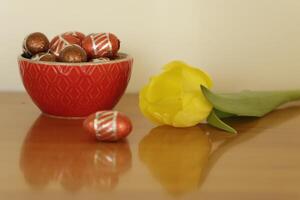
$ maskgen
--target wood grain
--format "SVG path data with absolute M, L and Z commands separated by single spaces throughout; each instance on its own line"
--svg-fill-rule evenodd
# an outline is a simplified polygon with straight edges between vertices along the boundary
M 39 110 L 35 107 L 27 95 L 23 93 L 0 93 L 1 124 L 0 129 L 0 199 L 44 199 L 145 199 L 204 199 L 209 200 L 226 199 L 261 200 L 270 199 L 275 200 L 300 199 L 300 105 L 294 104 L 276 111 L 261 119 L 249 118 L 241 120 L 231 119 L 230 122 L 241 134 L 232 137 L 206 125 L 183 129 L 177 129 L 165 126 L 157 127 L 143 117 L 139 111 L 137 94 L 128 94 L 123 97 L 116 109 L 127 114 L 133 121 L 134 130 L 127 140 L 119 143 L 98 143 L 90 140 L 82 128 L 82 120 L 69 120 L 49 118 L 41 115 Z

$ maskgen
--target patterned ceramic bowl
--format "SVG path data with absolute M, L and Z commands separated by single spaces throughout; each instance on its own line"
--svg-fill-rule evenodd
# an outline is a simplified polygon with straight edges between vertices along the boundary
M 115 106 L 123 94 L 128 84 L 131 75 L 131 71 L 133 60 L 131 56 L 124 54 L 120 54 L 120 58 L 116 60 L 100 63 L 71 63 L 49 62 L 35 61 L 19 56 L 18 61 L 21 75 L 25 88 L 35 104 L 39 107 L 42 112 L 47 115 L 59 117 L 67 117 L 78 118 L 85 117 L 99 110 L 110 110 Z

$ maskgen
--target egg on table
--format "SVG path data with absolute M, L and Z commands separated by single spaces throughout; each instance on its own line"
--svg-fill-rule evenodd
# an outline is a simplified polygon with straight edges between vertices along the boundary
M 86 118 L 86 119 L 83 124 L 84 128 L 95 138 L 100 141 L 117 141 L 128 136 L 132 130 L 132 124 L 129 118 L 123 114 L 117 111 L 100 111 L 93 114 Z

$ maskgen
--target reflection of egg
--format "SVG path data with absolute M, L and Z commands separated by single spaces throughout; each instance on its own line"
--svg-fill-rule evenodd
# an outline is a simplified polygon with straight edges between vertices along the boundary
M 89 116 L 84 122 L 84 127 L 88 132 L 92 134 L 93 137 L 100 141 L 116 141 L 126 137 L 128 135 L 129 135 L 132 129 L 132 125 L 130 119 L 126 116 L 116 111 L 101 111 L 96 113 Z
M 90 139 L 82 128 L 82 120 L 70 120 L 46 117 L 42 115 L 37 119 L 29 130 L 23 144 L 20 159 L 20 166 L 26 182 L 32 187 L 41 189 L 46 188 L 49 184 L 54 185 L 59 185 L 66 190 L 71 192 L 75 192 L 82 189 L 106 191 L 115 189 L 121 180 L 121 176 L 130 170 L 132 163 L 132 156 L 128 141 L 122 141 L 115 143 L 105 143 L 99 144 Z

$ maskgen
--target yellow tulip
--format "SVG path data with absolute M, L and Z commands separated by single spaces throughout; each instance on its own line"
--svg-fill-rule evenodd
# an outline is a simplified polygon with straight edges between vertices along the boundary
M 145 116 L 156 123 L 170 125 L 176 127 L 191 127 L 201 122 L 207 118 L 212 109 L 212 105 L 208 101 L 201 92 L 200 85 L 203 85 L 208 88 L 212 88 L 212 80 L 206 73 L 197 68 L 188 65 L 180 61 L 174 61 L 164 66 L 162 73 L 151 78 L 149 83 L 140 91 L 139 100 L 139 105 L 142 112 Z

